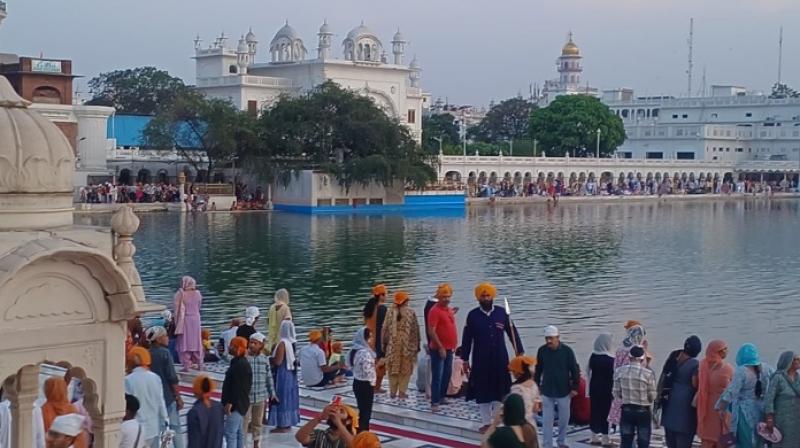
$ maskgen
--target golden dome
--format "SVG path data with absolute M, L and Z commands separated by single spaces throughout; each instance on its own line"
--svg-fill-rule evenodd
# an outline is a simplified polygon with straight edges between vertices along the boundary
M 576 44 L 571 40 L 566 43 L 562 49 L 562 56 L 576 56 L 580 55 L 580 50 Z

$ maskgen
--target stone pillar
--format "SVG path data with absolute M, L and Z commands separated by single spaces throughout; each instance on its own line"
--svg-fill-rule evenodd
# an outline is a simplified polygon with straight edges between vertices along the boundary
M 39 370 L 38 366 L 27 365 L 20 369 L 16 377 L 12 394 L 11 404 L 12 420 L 12 446 L 17 447 L 27 447 L 36 446 L 33 439 L 33 405 L 38 396 L 38 388 L 39 384 L 38 379 Z
M 129 281 L 132 293 L 138 302 L 144 302 L 145 298 L 140 276 L 134 262 L 133 257 L 136 251 L 135 245 L 133 243 L 133 236 L 138 229 L 140 221 L 130 206 L 122 206 L 114 215 L 111 221 L 111 227 L 117 234 L 117 239 L 114 249 L 114 257 L 117 264 L 126 275 Z
M 185 202 L 186 194 L 186 175 L 182 170 L 177 177 L 179 196 L 181 206 L 180 207 L 181 211 L 185 211 L 187 207 Z

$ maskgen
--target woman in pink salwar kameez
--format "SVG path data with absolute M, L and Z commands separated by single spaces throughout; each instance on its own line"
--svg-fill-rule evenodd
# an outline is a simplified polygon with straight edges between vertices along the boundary
M 200 312 L 202 301 L 202 295 L 196 288 L 196 281 L 191 277 L 184 275 L 180 289 L 175 294 L 173 307 L 175 311 L 175 321 L 176 347 L 184 372 L 195 366 L 199 370 L 203 369 L 203 350 L 201 334 L 201 319 Z

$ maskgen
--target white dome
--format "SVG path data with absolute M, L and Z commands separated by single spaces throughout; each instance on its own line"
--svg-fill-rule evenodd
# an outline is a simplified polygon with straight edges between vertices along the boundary
M 325 20 L 323 24 L 321 26 L 319 30 L 319 34 L 333 34 L 332 29 L 328 23 L 327 24 L 327 20 Z
M 283 27 L 278 31 L 272 41 L 274 43 L 282 38 L 286 38 L 292 41 L 296 40 L 300 40 L 300 36 L 294 28 L 288 24 L 288 20 Z
M 257 40 L 255 35 L 252 30 L 252 28 L 250 28 L 250 29 L 246 35 L 245 38 L 247 43 L 257 43 Z
M 393 38 L 393 42 L 405 42 L 406 40 L 404 36 L 401 32 L 399 28 L 398 29 Z
M 373 39 L 380 44 L 380 40 L 375 33 L 362 22 L 359 26 L 351 30 L 348 34 L 346 39 L 355 42 L 364 37 L 368 37 Z
M 240 53 L 247 53 L 248 51 L 248 47 L 247 42 L 244 36 L 242 36 L 238 43 L 237 52 Z
M 416 55 L 415 55 L 409 66 L 412 70 L 419 70 L 421 67 Z
M 0 114 L 0 228 L 45 228 L 72 224 L 72 199 L 75 158 L 73 148 L 63 133 L 49 120 L 27 106 L 31 103 L 19 97 L 5 77 L 0 76 L 0 108 L 4 113 Z

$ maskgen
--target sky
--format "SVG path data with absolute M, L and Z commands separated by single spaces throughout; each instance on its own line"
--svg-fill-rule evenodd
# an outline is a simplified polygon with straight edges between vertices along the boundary
M 251 27 L 260 41 L 257 62 L 267 62 L 269 41 L 287 18 L 303 38 L 310 55 L 316 55 L 317 31 L 325 18 L 335 31 L 335 55 L 342 56 L 341 42 L 349 30 L 363 21 L 380 36 L 387 51 L 391 54 L 391 39 L 398 26 L 409 41 L 409 57 L 416 54 L 423 68 L 423 89 L 454 104 L 484 105 L 520 94 L 527 95 L 531 85 L 556 77 L 555 61 L 571 29 L 584 57 L 584 81 L 601 89 L 632 87 L 638 95 L 686 95 L 689 17 L 695 20 L 694 57 L 694 94 L 700 91 L 704 67 L 708 84 L 735 84 L 766 92 L 777 79 L 779 27 L 784 25 L 783 82 L 800 88 L 800 26 L 800 0 L 361 0 L 95 0 L 7 0 L 9 16 L 0 27 L 0 52 L 73 60 L 73 71 L 86 77 L 77 86 L 88 97 L 85 81 L 101 72 L 147 65 L 156 66 L 184 79 L 188 84 L 194 84 L 193 40 L 198 33 L 207 45 L 223 31 L 235 41 Z

